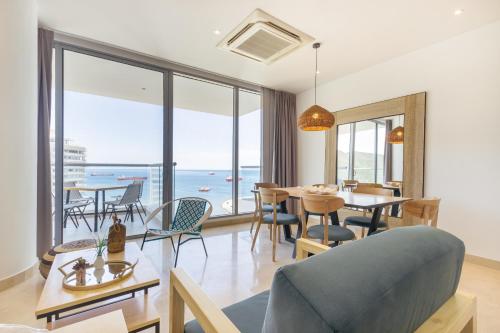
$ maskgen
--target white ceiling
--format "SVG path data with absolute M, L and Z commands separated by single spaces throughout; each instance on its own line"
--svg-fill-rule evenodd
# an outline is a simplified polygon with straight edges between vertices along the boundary
M 268 66 L 216 48 L 218 42 L 257 7 L 314 37 L 323 44 L 320 50 L 320 72 L 319 82 L 325 82 L 365 68 L 500 19 L 500 0 L 494 0 L 322 0 L 143 0 L 139 1 L 125 0 L 39 0 L 39 19 L 42 26 L 141 52 L 273 88 L 294 92 L 300 92 L 313 86 L 314 53 L 310 46 L 304 47 Z M 465 9 L 461 16 L 452 15 L 456 8 Z M 221 35 L 212 34 L 215 29 L 221 30 Z

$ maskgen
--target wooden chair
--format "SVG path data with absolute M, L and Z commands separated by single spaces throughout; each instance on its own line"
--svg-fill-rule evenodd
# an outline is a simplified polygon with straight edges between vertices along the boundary
M 272 260 L 275 261 L 277 230 L 279 225 L 291 225 L 300 223 L 299 217 L 297 215 L 278 212 L 278 205 L 289 198 L 288 192 L 281 190 L 269 188 L 262 188 L 261 186 L 258 195 L 259 218 L 255 234 L 253 238 L 251 250 L 253 251 L 260 228 L 261 224 L 267 224 L 271 226 L 271 239 L 273 244 L 272 251 Z M 264 212 L 262 208 L 264 204 L 271 204 L 273 209 L 271 214 L 264 215 Z
M 356 187 L 359 182 L 356 180 L 349 180 L 345 179 L 347 180 L 343 180 L 342 185 L 342 190 L 345 191 L 351 191 L 353 187 Z
M 383 188 L 383 186 L 382 184 L 374 183 L 358 183 L 357 186 L 357 188 L 363 187 L 364 188 Z
M 329 225 L 327 221 L 330 214 L 337 211 L 344 206 L 344 201 L 341 197 L 326 195 L 306 195 L 301 198 L 302 220 L 302 238 L 309 238 L 320 239 L 325 246 L 332 242 L 336 245 L 344 241 L 355 239 L 355 235 L 351 230 L 339 225 Z M 321 225 L 317 225 L 307 228 L 306 223 L 306 212 L 312 213 L 317 215 L 321 215 L 326 222 Z
M 371 217 L 368 216 L 368 210 L 363 210 L 363 216 L 349 216 L 344 219 L 344 226 L 350 225 L 353 226 L 361 227 L 361 237 L 365 237 L 365 228 L 369 228 L 371 223 Z M 363 186 L 359 186 L 352 191 L 355 193 L 359 193 L 386 196 L 393 197 L 393 190 L 385 189 L 377 187 Z M 379 222 L 378 227 L 383 228 L 389 229 L 389 217 L 391 206 L 384 207 L 384 220 Z
M 339 186 L 335 184 L 314 184 L 311 186 L 317 187 L 321 187 L 335 189 L 337 191 L 339 190 Z
M 258 192 L 254 191 L 254 196 L 255 208 L 252 222 L 250 230 L 250 234 L 252 234 L 255 222 L 258 221 L 259 216 L 258 199 Z M 261 188 L 275 188 L 279 187 L 279 185 L 275 183 L 265 182 L 261 182 L 259 183 L 255 183 L 254 186 L 254 190 L 258 190 Z M 265 213 L 269 213 L 273 212 L 273 209 L 271 205 L 266 204 L 262 206 Z M 281 207 L 279 207 L 277 211 L 281 211 Z
M 439 210 L 440 198 L 427 198 L 422 199 L 417 199 L 409 201 L 403 204 L 403 216 L 405 221 L 405 225 L 423 224 L 428 225 L 435 228 L 437 227 L 438 214 Z M 419 223 L 413 223 L 413 218 L 416 218 Z M 412 222 L 408 224 L 408 217 L 411 217 Z

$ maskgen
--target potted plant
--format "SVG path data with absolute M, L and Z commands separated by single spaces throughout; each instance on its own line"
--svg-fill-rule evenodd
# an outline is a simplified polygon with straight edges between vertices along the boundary
M 107 240 L 98 236 L 96 240 L 96 253 L 97 255 L 94 263 L 94 267 L 97 271 L 98 268 L 99 270 L 104 268 L 105 260 L 104 262 L 103 255 L 104 251 L 106 248 Z

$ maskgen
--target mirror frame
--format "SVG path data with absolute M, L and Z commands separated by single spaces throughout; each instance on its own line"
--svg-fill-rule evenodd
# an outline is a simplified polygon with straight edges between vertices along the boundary
M 325 143 L 325 172 L 324 179 L 325 183 L 337 183 L 337 126 L 345 124 L 391 116 L 404 115 L 404 128 L 403 169 L 403 191 L 402 196 L 414 198 L 423 198 L 424 192 L 425 125 L 426 111 L 426 92 L 419 93 L 387 100 L 357 107 L 346 109 L 333 113 L 336 119 L 335 124 L 331 129 L 326 132 Z

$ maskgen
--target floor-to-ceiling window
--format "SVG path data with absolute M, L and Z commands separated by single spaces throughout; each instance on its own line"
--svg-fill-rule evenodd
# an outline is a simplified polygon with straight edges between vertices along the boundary
M 239 132 L 238 147 L 238 157 L 239 175 L 240 179 L 238 185 L 238 212 L 242 213 L 254 211 L 255 207 L 254 195 L 251 191 L 255 183 L 260 180 L 261 168 L 261 115 L 260 94 L 254 92 L 243 90 L 239 90 L 239 122 L 238 126 Z
M 144 232 L 142 220 L 155 208 L 168 199 L 195 196 L 208 199 L 214 207 L 213 216 L 227 216 L 251 212 L 254 208 L 251 187 L 260 180 L 261 136 L 260 92 L 242 88 L 233 84 L 176 73 L 168 69 L 65 45 L 56 45 L 53 112 L 51 144 L 53 155 L 53 192 L 59 204 L 54 207 L 56 231 L 56 242 L 92 237 L 105 232 L 111 223 L 111 211 L 114 207 L 122 221 L 126 221 L 128 236 L 138 235 Z M 171 217 L 160 214 L 152 223 L 157 227 L 165 227 Z M 134 194 L 133 202 L 126 201 L 134 184 L 140 184 L 140 194 Z

